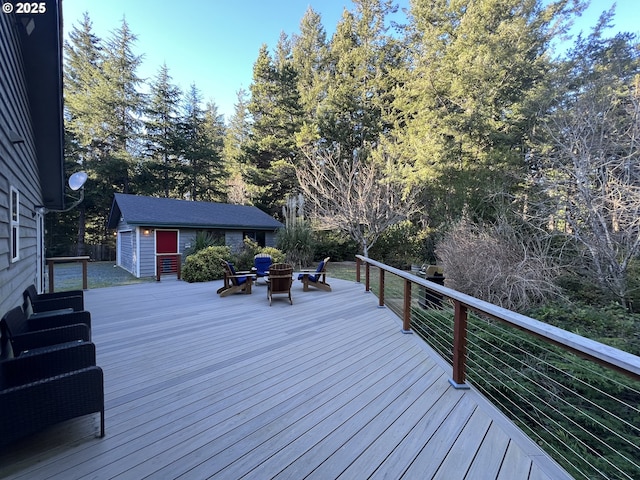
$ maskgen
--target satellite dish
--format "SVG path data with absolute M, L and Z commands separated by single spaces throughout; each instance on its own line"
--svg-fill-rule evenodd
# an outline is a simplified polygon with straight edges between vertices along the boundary
M 71 175 L 68 182 L 70 188 L 74 191 L 76 191 L 83 187 L 83 186 L 87 180 L 88 176 L 86 172 L 81 171 L 75 173 Z

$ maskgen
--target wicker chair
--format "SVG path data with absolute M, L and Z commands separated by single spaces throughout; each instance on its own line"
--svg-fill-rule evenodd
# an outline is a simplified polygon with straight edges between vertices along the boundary
M 100 437 L 104 437 L 105 432 L 104 419 L 104 391 L 102 370 L 95 365 L 95 346 L 91 343 L 85 343 L 70 347 L 41 354 L 5 360 L 0 363 L 0 410 L 2 417 L 0 424 L 0 448 L 21 438 L 39 431 L 47 427 L 76 417 L 100 412 Z
M 23 307 L 29 316 L 33 313 L 45 312 L 64 309 L 71 309 L 74 311 L 80 311 L 84 310 L 84 292 L 81 290 L 77 290 L 42 294 L 38 294 L 34 285 L 30 285 L 23 293 Z
M 290 264 L 278 263 L 276 264 L 272 264 L 269 269 L 269 275 L 267 283 L 268 285 L 268 290 L 267 294 L 269 301 L 269 305 L 271 306 L 273 294 L 287 294 L 289 301 L 292 306 L 291 288 L 293 280 L 293 268 Z
M 91 341 L 90 328 L 90 317 L 89 312 L 74 312 L 45 318 L 27 319 L 21 307 L 15 307 L 5 314 L 0 321 L 0 350 L 3 359 L 12 356 L 18 357 L 26 353 L 60 347 L 80 342 L 87 342 Z
M 326 267 L 331 257 L 327 257 L 322 261 L 321 261 L 315 271 L 311 270 L 307 271 L 303 270 L 301 274 L 299 274 L 298 278 L 303 284 L 303 291 L 308 291 L 310 286 L 327 291 L 331 291 L 331 286 L 326 281 Z
M 224 297 L 236 293 L 243 292 L 246 294 L 251 294 L 252 285 L 255 275 L 248 272 L 236 272 L 232 264 L 223 260 L 222 264 L 224 271 L 224 285 L 216 291 L 222 297 Z

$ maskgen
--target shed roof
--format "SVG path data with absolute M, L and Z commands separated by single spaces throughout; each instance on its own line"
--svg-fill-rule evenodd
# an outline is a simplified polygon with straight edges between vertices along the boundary
M 115 193 L 113 202 L 108 222 L 108 228 L 116 228 L 121 217 L 130 225 L 140 225 L 158 227 L 207 228 L 230 229 L 276 230 L 284 225 L 256 207 L 223 203 L 201 202 Z

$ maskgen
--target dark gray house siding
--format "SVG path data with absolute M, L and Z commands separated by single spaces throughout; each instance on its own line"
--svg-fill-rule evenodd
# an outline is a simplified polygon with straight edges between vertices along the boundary
M 242 248 L 245 233 L 260 233 L 264 238 L 265 246 L 275 246 L 277 230 L 283 227 L 281 223 L 254 207 L 206 202 L 195 202 L 172 199 L 116 194 L 107 227 L 116 229 L 117 241 L 117 264 L 137 277 L 156 276 L 157 237 L 164 232 L 177 232 L 177 253 L 182 254 L 194 241 L 198 232 L 212 232 L 225 238 L 225 244 L 236 250 Z
M 61 75 L 59 3 L 55 0 L 45 1 L 48 13 L 35 20 L 29 35 L 23 26 L 30 19 L 12 14 L 0 13 L 0 314 L 21 303 L 23 290 L 30 284 L 35 284 L 41 290 L 43 286 L 43 223 L 44 207 L 59 208 L 64 205 L 62 144 Z M 16 215 L 12 214 L 12 198 L 18 200 Z M 36 86 L 47 92 L 44 99 L 40 99 Z M 46 37 L 39 55 L 32 53 Z M 46 66 L 41 63 L 40 55 L 47 56 Z M 46 144 L 49 149 L 46 154 L 41 147 Z

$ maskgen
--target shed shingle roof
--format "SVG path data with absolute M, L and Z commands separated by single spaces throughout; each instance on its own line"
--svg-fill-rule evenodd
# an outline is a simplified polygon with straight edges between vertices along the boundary
M 284 225 L 256 207 L 221 203 L 199 202 L 115 193 L 107 228 L 116 228 L 121 216 L 129 225 L 139 225 L 159 227 L 208 228 L 274 230 Z

